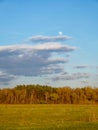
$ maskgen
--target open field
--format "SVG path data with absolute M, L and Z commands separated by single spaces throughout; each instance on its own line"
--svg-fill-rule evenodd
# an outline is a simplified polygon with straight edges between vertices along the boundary
M 54 104 L 46 104 L 40 105 L 36 104 L 38 105 L 0 105 L 0 130 L 98 130 L 98 105 L 72 105 Z

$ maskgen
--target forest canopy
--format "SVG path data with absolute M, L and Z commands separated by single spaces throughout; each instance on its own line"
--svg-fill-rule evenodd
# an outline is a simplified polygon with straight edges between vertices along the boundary
M 0 89 L 0 104 L 94 104 L 98 103 L 98 88 L 93 88 L 89 86 L 82 88 L 78 88 L 64 87 L 59 87 L 57 88 L 45 85 L 17 85 L 16 87 L 12 88 L 6 88 Z

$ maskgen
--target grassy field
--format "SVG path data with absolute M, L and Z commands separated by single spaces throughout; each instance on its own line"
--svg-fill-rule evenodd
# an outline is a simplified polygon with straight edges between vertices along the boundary
M 58 105 L 48 104 L 44 105 L 44 104 L 42 105 L 0 105 L 0 130 L 98 130 L 98 106 L 96 105 L 64 105 L 60 104 Z

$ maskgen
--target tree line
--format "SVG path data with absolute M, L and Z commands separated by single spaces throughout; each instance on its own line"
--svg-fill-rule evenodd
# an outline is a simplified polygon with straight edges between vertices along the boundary
M 57 88 L 49 86 L 41 85 L 17 85 L 16 87 L 12 88 L 6 88 L 0 89 L 0 104 L 93 104 L 98 103 L 98 88 L 94 88 L 87 86 L 89 87 L 80 88 L 62 87 Z

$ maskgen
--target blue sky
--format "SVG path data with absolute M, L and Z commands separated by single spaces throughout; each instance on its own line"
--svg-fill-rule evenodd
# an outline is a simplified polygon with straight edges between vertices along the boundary
M 18 84 L 40 84 L 56 86 L 63 86 L 80 87 L 88 85 L 95 86 L 97 87 L 98 81 L 98 60 L 97 56 L 98 44 L 98 1 L 96 0 L 36 0 L 0 0 L 0 87 L 12 87 Z

